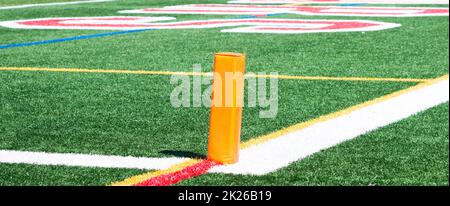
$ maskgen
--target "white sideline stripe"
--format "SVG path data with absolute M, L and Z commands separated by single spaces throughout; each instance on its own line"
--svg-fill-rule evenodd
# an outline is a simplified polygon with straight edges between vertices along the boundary
M 25 151 L 0 150 L 0 163 L 19 163 L 41 165 L 53 165 L 70 166 L 89 167 L 112 168 L 142 169 L 155 170 L 166 169 L 172 166 L 172 165 L 180 163 L 189 159 L 190 158 L 149 158 L 143 157 L 121 156 L 97 155 L 65 153 L 29 152 Z
M 245 174 L 256 175 L 263 175 L 289 165 L 292 162 L 297 161 L 317 152 L 331 147 L 343 142 L 357 137 L 368 132 L 406 118 L 419 112 L 448 101 L 449 99 L 449 78 L 432 84 L 362 108 L 332 119 L 327 120 L 271 140 L 261 144 L 250 147 L 241 151 L 238 164 L 230 165 L 218 166 L 211 169 L 210 172 L 219 173 Z
M 92 3 L 98 3 L 103 2 L 116 1 L 114 0 L 85 0 L 83 1 L 62 2 L 48 3 L 36 4 L 29 4 L 13 6 L 0 7 L 0 10 L 15 9 L 25 8 L 36 7 L 48 6 L 67 5 L 77 4 Z

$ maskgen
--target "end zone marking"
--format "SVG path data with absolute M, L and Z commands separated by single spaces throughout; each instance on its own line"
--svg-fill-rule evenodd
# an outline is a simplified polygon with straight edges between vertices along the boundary
M 162 30 L 181 29 L 220 29 L 220 32 L 255 33 L 280 34 L 295 34 L 341 32 L 351 32 L 374 31 L 396 28 L 401 26 L 401 24 L 367 20 L 339 20 L 333 19 L 329 20 L 323 19 L 302 19 L 256 18 L 219 19 L 197 20 L 186 20 L 166 22 L 160 22 L 169 19 L 173 19 L 173 17 L 115 16 L 100 16 L 98 17 L 66 17 L 46 18 L 6 21 L 1 21 L 0 26 L 19 29 L 57 29 L 102 30 L 122 30 L 145 29 L 158 29 Z
M 152 7 L 143 9 L 123 10 L 118 13 L 148 14 L 202 14 L 207 15 L 211 14 L 248 15 L 266 15 L 272 13 L 283 13 L 299 15 L 314 16 L 350 16 L 373 17 L 410 17 L 433 16 L 448 16 L 449 8 L 433 7 L 357 7 L 353 5 L 347 6 L 310 6 L 288 5 L 253 5 L 231 4 L 188 4 L 184 5 L 168 6 L 158 8 Z M 6 24 L 7 27 L 18 27 L 18 25 Z M 26 24 L 26 22 L 19 23 L 17 24 Z
M 10 6 L 0 7 L 0 10 L 15 9 L 25 8 L 36 7 L 50 6 L 67 5 L 81 4 L 90 3 L 97 3 L 114 1 L 116 0 L 85 0 L 83 1 L 60 2 L 50 3 L 32 4 L 18 5 L 14 6 Z
M 286 128 L 270 134 L 246 142 L 241 144 L 241 159 L 237 164 L 231 165 L 227 165 L 211 166 L 210 170 L 206 169 L 200 171 L 207 172 L 216 172 L 238 174 L 244 174 L 263 175 L 288 165 L 293 162 L 315 153 L 356 137 L 360 135 L 409 117 L 419 112 L 448 101 L 449 97 L 449 86 L 448 74 L 403 90 L 398 91 L 348 108 L 337 112 L 322 116 L 318 118 Z M 171 170 L 159 171 L 129 178 L 121 182 L 115 183 L 112 185 L 145 185 L 153 179 L 158 178 L 169 179 L 187 168 L 196 169 L 191 167 L 195 166 L 200 160 L 185 161 L 186 167 L 175 167 Z M 362 119 L 365 124 L 348 124 L 356 121 L 361 122 Z M 194 176 L 184 175 L 186 179 Z M 195 172 L 195 176 L 202 175 Z M 350 131 L 347 126 L 352 126 Z M 183 179 L 177 179 L 177 183 Z M 327 133 L 326 135 L 321 135 L 321 133 Z M 332 135 L 328 134 L 333 131 Z
M 163 71 L 137 70 L 116 70 L 94 69 L 79 69 L 75 68 L 71 69 L 67 68 L 43 68 L 21 67 L 0 67 L 0 71 L 33 71 L 56 72 L 62 72 L 85 73 L 99 73 L 122 74 L 152 75 L 173 75 L 196 76 L 212 76 L 212 72 L 185 72 Z M 246 78 L 274 78 L 281 79 L 304 80 L 310 80 L 333 81 L 358 81 L 391 82 L 417 82 L 417 83 L 429 81 L 431 79 L 405 78 L 389 78 L 367 77 L 339 77 L 317 76 L 306 76 L 284 75 L 267 75 L 251 74 L 246 74 Z

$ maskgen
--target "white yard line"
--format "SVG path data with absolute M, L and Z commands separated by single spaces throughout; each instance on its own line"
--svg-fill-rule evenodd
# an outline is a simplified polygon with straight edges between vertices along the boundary
M 103 2 L 116 1 L 114 0 L 85 0 L 83 1 L 62 2 L 48 3 L 34 4 L 28 4 L 22 5 L 10 6 L 0 7 L 0 10 L 15 9 L 27 8 L 34 7 L 42 7 L 49 6 L 68 5 L 78 4 L 93 3 L 99 3 Z
M 0 163 L 19 163 L 41 165 L 57 165 L 70 166 L 89 167 L 112 168 L 142 169 L 155 170 L 166 169 L 174 165 L 188 160 L 190 158 L 149 158 L 143 157 L 121 156 L 99 155 L 64 153 L 29 152 L 22 151 L 0 150 Z
M 371 104 L 364 105 L 355 109 L 339 115 L 332 116 L 323 121 L 318 121 L 308 127 L 291 132 L 263 143 L 254 145 L 240 151 L 239 162 L 233 165 L 218 166 L 211 169 L 210 172 L 219 173 L 245 174 L 256 175 L 263 175 L 281 168 L 285 167 L 294 162 L 320 151 L 331 147 L 369 132 L 406 118 L 410 116 L 445 102 L 449 101 L 449 81 L 447 77 L 429 85 L 425 83 L 426 86 L 414 88 L 398 95 L 387 96 Z

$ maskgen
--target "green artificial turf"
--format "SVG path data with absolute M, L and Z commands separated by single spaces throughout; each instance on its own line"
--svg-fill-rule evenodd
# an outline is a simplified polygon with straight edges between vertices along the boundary
M 357 138 L 308 157 L 292 164 L 287 167 L 263 176 L 252 176 L 221 174 L 208 174 L 182 182 L 178 185 L 297 185 L 420 185 L 443 185 L 448 186 L 449 176 L 449 121 L 448 117 L 449 109 L 449 104 L 445 103 L 409 118 L 361 136 Z
M 78 1 L 76 0 L 0 0 L 0 6 L 12 6 L 16 5 L 33 4 L 48 3 L 63 2 Z
M 225 51 L 246 53 L 247 61 L 246 72 L 274 72 L 291 75 L 423 78 L 434 78 L 448 73 L 448 17 L 377 18 L 371 17 L 330 17 L 287 15 L 279 15 L 266 18 L 319 19 L 360 19 L 399 23 L 401 27 L 381 31 L 276 35 L 266 34 L 221 33 L 218 29 L 159 30 L 35 46 L 0 49 L 0 67 L 38 67 L 61 68 L 191 71 L 194 64 L 201 64 L 204 71 L 212 71 L 213 53 Z M 165 157 L 169 156 L 200 157 L 206 154 L 209 113 L 209 108 L 175 108 L 170 105 L 169 96 L 175 86 L 170 84 L 170 76 L 117 74 L 34 72 L 20 71 L 0 71 L 0 149 L 12 150 L 144 156 L 149 157 Z M 412 86 L 417 83 L 283 80 L 279 79 L 279 115 L 273 119 L 262 119 L 258 116 L 261 108 L 244 108 L 242 134 L 243 141 L 358 104 L 365 101 Z M 122 10 L 199 3 L 195 0 L 144 1 L 140 0 L 118 0 L 113 2 L 0 10 L 0 21 L 37 18 L 63 17 L 110 16 L 126 15 L 137 16 L 172 16 L 180 20 L 222 19 L 239 17 L 234 15 L 118 14 Z M 12 164 L 0 164 L 0 185 L 102 185 L 143 171 Z M 34 30 L 0 28 L 0 45 L 38 41 L 109 32 L 104 30 Z M 265 179 L 273 179 L 270 184 L 287 184 L 283 175 L 299 179 L 297 185 L 350 184 L 366 184 L 366 168 L 361 168 L 361 179 L 358 183 L 358 167 L 354 166 L 353 179 L 346 181 L 330 180 L 326 172 L 336 168 L 332 167 L 318 176 L 298 176 L 295 165 L 291 171 L 278 175 L 281 179 L 269 177 L 251 178 L 241 184 L 268 184 Z M 383 162 L 385 175 L 374 178 L 383 184 L 432 184 L 429 179 L 410 176 L 396 182 L 389 179 L 399 169 L 390 163 Z M 182 184 L 227 184 L 218 182 L 236 176 L 209 175 Z M 437 118 L 448 114 L 448 110 L 434 109 L 435 117 L 416 120 L 417 124 L 433 126 L 441 125 Z M 422 157 L 438 167 L 447 165 L 440 156 L 423 153 Z M 362 155 L 366 152 L 358 142 L 354 147 L 352 141 L 345 144 L 348 149 L 357 148 Z M 380 145 L 391 155 L 395 147 L 381 140 Z M 410 132 L 422 137 L 435 136 L 433 132 L 422 132 L 414 130 Z M 201 3 L 226 3 L 226 0 L 206 0 Z M 395 152 L 392 158 L 408 157 Z M 349 168 L 359 163 L 350 162 L 344 165 Z M 317 169 L 320 164 L 316 161 L 311 167 Z M 346 158 L 346 153 L 333 159 Z M 0 1 L 1 6 L 12 1 Z

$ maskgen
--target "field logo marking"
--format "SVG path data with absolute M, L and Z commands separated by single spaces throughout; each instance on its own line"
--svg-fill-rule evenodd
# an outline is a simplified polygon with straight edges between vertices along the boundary
M 82 4 L 89 3 L 99 3 L 103 2 L 116 1 L 114 0 L 84 0 L 84 1 L 58 2 L 50 3 L 32 4 L 18 5 L 14 6 L 10 6 L 0 7 L 0 10 L 17 9 L 35 7 L 42 7 L 49 6 L 68 5 Z
M 448 16 L 449 12 L 448 8 L 430 8 L 408 7 L 353 7 L 331 6 L 320 6 L 270 5 L 243 5 L 221 4 L 193 4 L 189 5 L 168 6 L 161 8 L 149 8 L 133 10 L 127 10 L 119 11 L 119 13 L 150 14 L 210 14 L 233 15 L 265 15 L 273 13 L 282 13 L 304 15 L 333 16 L 361 16 L 384 17 L 406 17 L 429 16 Z
M 62 18 L 52 18 L 21 20 L 0 22 L 0 26 L 11 28 L 30 29 L 62 29 L 105 30 L 162 29 L 194 29 L 232 27 L 237 27 L 239 28 L 224 29 L 220 32 L 257 33 L 288 34 L 308 33 L 329 32 L 371 31 L 382 30 L 401 26 L 400 24 L 363 20 L 330 20 L 270 19 L 259 18 L 253 19 L 220 19 L 189 21 L 165 22 L 156 22 L 176 19 L 172 17 L 64 17 Z
M 252 4 L 350 4 L 354 3 L 359 4 L 443 4 L 441 5 L 449 4 L 449 0 L 233 0 L 227 2 L 229 3 Z

